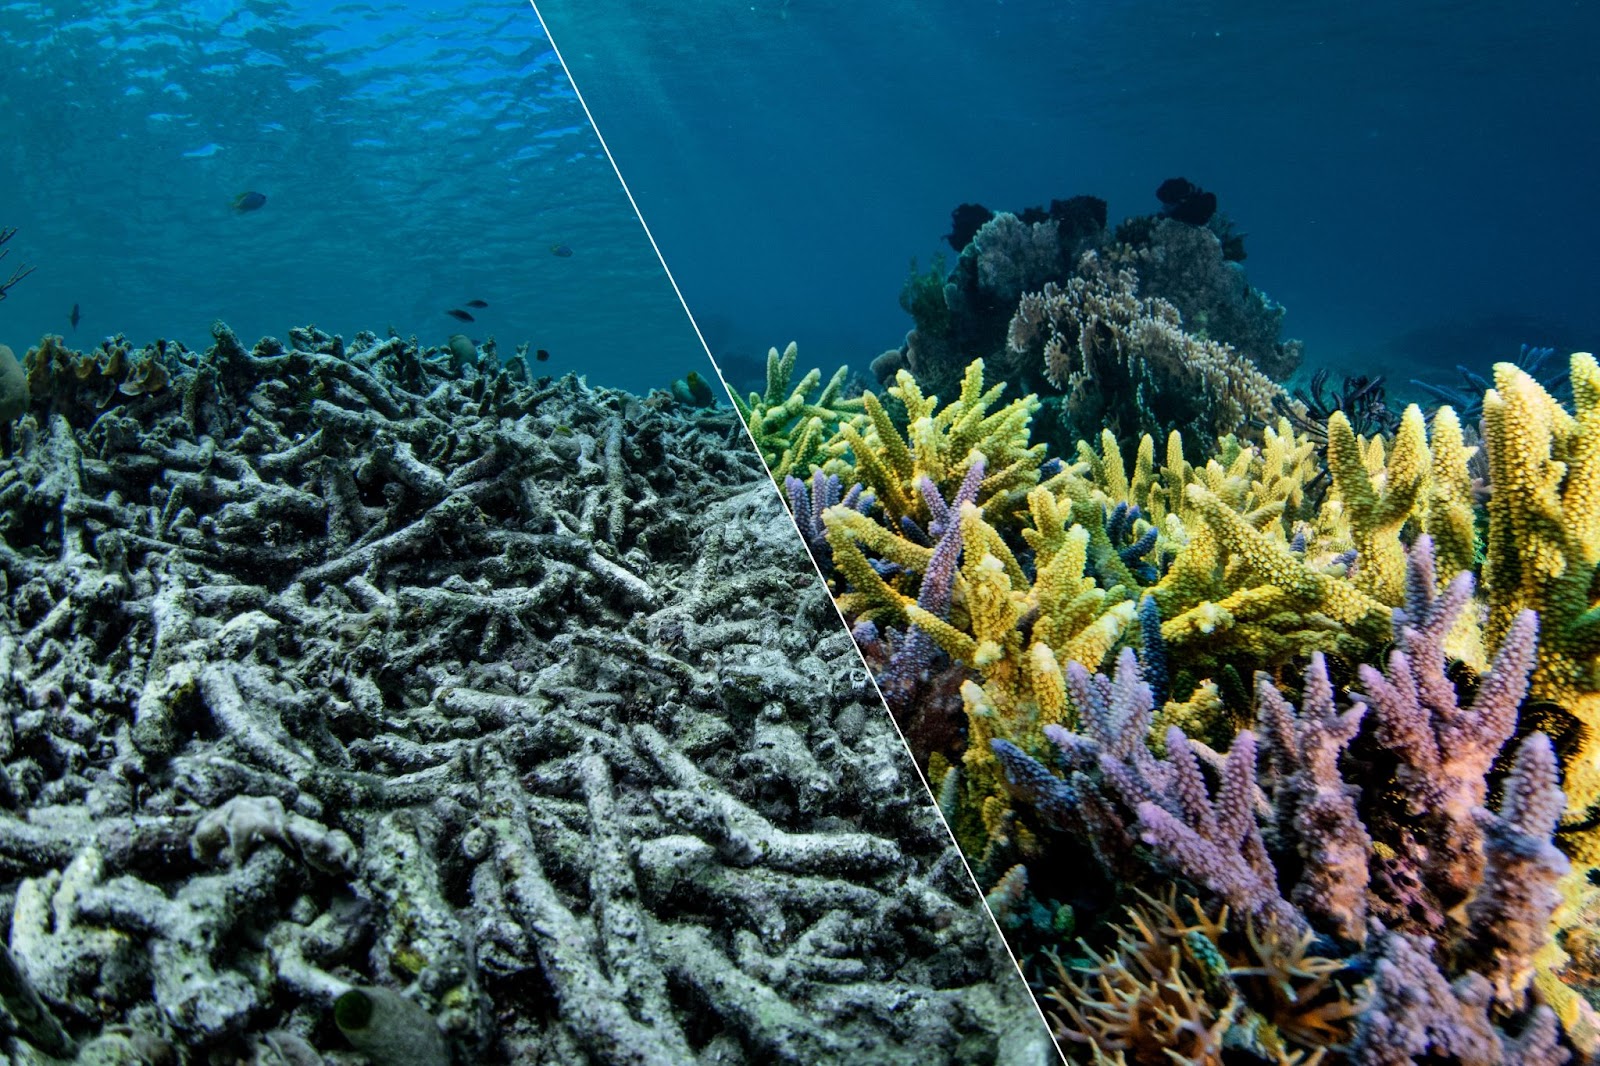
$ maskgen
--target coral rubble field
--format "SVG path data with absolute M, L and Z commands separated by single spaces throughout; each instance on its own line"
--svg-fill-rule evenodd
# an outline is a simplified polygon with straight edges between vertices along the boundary
M 0 958 L 0 1040 L 14 1062 L 175 1063 L 1046 1063 L 1055 1056 L 1041 1021 L 733 413 L 530 376 L 525 359 L 362 334 L 349 344 L 310 328 L 247 349 L 220 324 L 208 352 L 111 340 L 83 353 L 49 337 L 4 378 L 22 396 L 0 462 L 0 906 L 9 934 Z

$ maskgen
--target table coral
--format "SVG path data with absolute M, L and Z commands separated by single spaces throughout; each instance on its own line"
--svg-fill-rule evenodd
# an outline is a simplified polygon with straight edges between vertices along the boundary
M 221 327 L 209 352 L 159 351 L 169 388 L 114 397 L 50 376 L 0 466 L 0 861 L 12 959 L 35 1000 L 0 989 L 10 1002 L 40 1004 L 91 1062 L 148 1048 L 152 1061 L 351 1061 L 333 1007 L 351 989 L 393 991 L 441 1034 L 458 1061 L 502 1063 L 1050 1061 L 1049 1041 L 823 590 L 815 583 L 773 489 L 730 414 L 529 375 L 521 359 L 461 364 L 452 353 L 362 333 L 350 345 L 310 328 L 247 349 Z M 43 1062 L 7 1021 L 0 1036 L 11 1059 Z M 26 1031 L 52 1051 L 66 1048 L 41 1016 Z

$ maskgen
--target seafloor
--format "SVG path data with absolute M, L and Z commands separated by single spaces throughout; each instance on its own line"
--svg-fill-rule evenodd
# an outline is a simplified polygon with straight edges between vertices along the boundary
M 0 491 L 0 912 L 9 918 L 9 956 L 0 960 L 0 1042 L 15 1063 L 363 1063 L 486 1063 L 1042 1063 L 1055 1060 L 1048 1035 L 734 414 L 532 376 L 525 361 L 361 334 L 350 345 L 310 328 L 246 349 L 222 326 L 204 355 L 163 343 L 136 352 L 118 338 L 82 354 L 49 339 L 26 358 L 27 412 L 4 429 Z M 335 1019 L 334 1001 L 364 1008 Z

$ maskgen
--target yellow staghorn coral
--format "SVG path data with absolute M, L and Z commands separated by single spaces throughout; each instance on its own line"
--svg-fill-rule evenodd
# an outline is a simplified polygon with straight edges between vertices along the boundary
M 964 503 L 959 516 L 963 552 L 955 574 L 948 618 L 919 607 L 914 593 L 932 561 L 933 552 L 845 506 L 830 508 L 823 517 L 835 567 L 851 585 L 838 599 L 848 617 L 893 625 L 915 625 L 972 677 L 960 689 L 969 726 L 959 793 L 951 798 L 959 833 L 964 825 L 978 854 L 983 836 L 1003 835 L 1001 820 L 1010 808 L 1009 794 L 988 741 L 1005 738 L 1034 753 L 1044 749 L 1043 727 L 1071 721 L 1061 664 L 1070 660 L 1098 666 L 1122 638 L 1135 613 L 1130 588 L 1103 589 L 1085 573 L 1090 534 L 1071 522 L 1069 508 L 1045 486 L 1036 486 L 1027 496 L 1028 520 L 1020 532 L 1032 555 L 1031 576 L 979 505 Z M 869 560 L 869 556 L 898 565 L 904 572 L 885 579 Z
M 948 620 L 913 615 L 915 583 L 879 575 L 871 558 L 920 574 L 931 555 L 925 541 L 901 537 L 903 519 L 925 525 L 931 514 L 916 481 L 926 476 L 946 495 L 981 451 L 967 446 L 1004 447 L 977 497 L 985 522 L 973 532 L 985 545 L 965 544 L 970 561 L 986 552 L 1009 572 L 1013 595 L 1026 584 L 1015 556 L 1045 527 L 1032 491 L 1048 490 L 1056 528 L 1079 527 L 1086 538 L 1086 574 L 1104 590 L 1125 589 L 1119 600 L 1147 583 L 1163 618 L 1162 635 L 1190 677 L 1213 675 L 1227 661 L 1242 669 L 1275 668 L 1318 649 L 1350 658 L 1370 658 L 1388 631 L 1388 612 L 1404 601 L 1404 546 L 1423 531 L 1437 537 L 1445 574 L 1469 566 L 1476 549 L 1468 448 L 1453 411 L 1441 407 L 1429 431 L 1419 408 L 1408 409 L 1393 440 L 1359 437 L 1339 412 L 1330 419 L 1325 464 L 1312 438 L 1283 417 L 1264 427 L 1258 443 L 1223 436 L 1210 457 L 1191 464 L 1179 432 L 1169 433 L 1160 462 L 1155 439 L 1140 439 L 1130 465 L 1111 430 L 1077 444 L 1075 461 L 1039 483 L 1039 448 L 1027 444 L 1032 397 L 990 414 L 998 389 L 984 390 L 981 362 L 969 366 L 958 401 L 942 409 L 906 375 L 893 391 L 906 408 L 910 429 L 902 435 L 874 397 L 866 397 L 868 430 L 841 428 L 855 476 L 880 500 L 882 516 L 839 513 L 827 526 L 838 569 L 851 584 L 840 603 L 848 614 L 898 626 L 914 620 L 961 663 L 977 668 L 979 658 L 1014 659 L 997 637 L 985 645 L 967 629 L 965 592 Z M 1448 651 L 1476 670 L 1484 666 L 1482 635 L 1473 612 L 1465 613 L 1450 637 Z M 1033 526 L 1023 530 L 1025 497 Z
M 968 723 L 968 744 L 962 759 L 961 804 L 986 811 L 984 822 L 992 841 L 995 817 L 1010 809 L 1010 795 L 989 741 L 1004 738 L 1035 754 L 1046 749 L 1043 729 L 1051 724 L 1074 724 L 1061 664 L 1074 660 L 1097 668 L 1119 642 L 1134 617 L 1134 605 L 1126 588 L 1102 589 L 1084 574 L 1089 536 L 1080 526 L 1067 527 L 1064 513 L 1047 489 L 1037 488 L 1029 496 L 1032 526 L 1022 532 L 1035 553 L 1035 575 L 1030 583 L 1003 542 L 971 504 L 962 510 L 963 536 L 967 549 L 956 585 L 956 602 L 965 608 L 966 633 L 911 606 L 907 612 L 952 658 L 973 670 L 979 680 L 966 682 L 960 690 Z
M 1168 643 L 1203 658 L 1244 650 L 1263 663 L 1279 662 L 1315 650 L 1350 652 L 1381 642 L 1389 622 L 1390 606 L 1364 592 L 1335 567 L 1325 570 L 1311 562 L 1311 552 L 1294 552 L 1279 526 L 1263 531 L 1203 485 L 1193 483 L 1185 492 L 1200 522 L 1164 579 L 1151 590 L 1165 620 L 1161 632 Z
M 836 506 L 824 511 L 823 521 L 835 568 L 848 582 L 849 589 L 837 595 L 838 606 L 848 618 L 897 625 L 908 624 L 907 608 L 915 603 L 915 598 L 896 586 L 905 582 L 897 576 L 893 585 L 873 567 L 864 548 L 880 558 L 919 575 L 925 573 L 932 555 L 932 549 L 918 545 L 850 507 Z
M 1475 530 L 1473 498 L 1469 465 L 1478 448 L 1466 446 L 1460 421 L 1452 408 L 1443 405 L 1434 413 L 1429 442 L 1433 462 L 1423 521 L 1424 530 L 1433 537 L 1440 581 L 1448 581 L 1446 575 L 1476 569 L 1478 545 Z
M 1261 663 L 1280 663 L 1317 649 L 1360 655 L 1383 638 L 1389 609 L 1403 602 L 1404 547 L 1414 533 L 1429 532 L 1441 536 L 1450 565 L 1470 564 L 1475 546 L 1468 462 L 1471 456 L 1452 410 L 1442 407 L 1434 422 L 1436 443 L 1430 442 L 1420 410 L 1410 408 L 1392 445 L 1356 436 L 1341 413 L 1330 420 L 1327 468 L 1319 464 L 1314 442 L 1284 419 L 1265 429 L 1259 446 L 1224 437 L 1216 456 L 1197 468 L 1183 458 L 1181 438 L 1170 435 L 1164 465 L 1156 467 L 1154 441 L 1141 439 L 1130 478 L 1111 436 L 1103 433 L 1099 451 L 1080 441 L 1077 461 L 1060 486 L 1072 498 L 1136 504 L 1159 534 L 1150 558 L 1173 557 L 1165 577 L 1151 590 L 1162 611 L 1165 639 L 1207 664 L 1244 648 Z M 1482 642 L 1475 621 L 1468 615 L 1452 636 L 1450 652 L 1476 668 L 1483 666 Z M 1315 502 L 1313 489 L 1326 472 L 1332 484 L 1325 498 Z M 1343 556 L 1353 549 L 1359 562 L 1351 573 Z M 1080 510 L 1074 516 L 1094 528 Z
M 1141 438 L 1135 454 L 1133 475 L 1129 478 L 1113 434 L 1102 430 L 1098 451 L 1087 442 L 1077 443 L 1077 462 L 1059 484 L 1074 500 L 1093 499 L 1110 508 L 1122 503 L 1139 506 L 1144 519 L 1159 532 L 1153 558 L 1188 545 L 1188 529 L 1203 524 L 1201 512 L 1185 494 L 1190 484 L 1204 487 L 1258 528 L 1274 521 L 1280 524 L 1287 537 L 1296 522 L 1315 517 L 1309 490 L 1323 472 L 1316 460 L 1315 443 L 1305 435 L 1297 434 L 1286 418 L 1265 427 L 1260 445 L 1247 444 L 1230 435 L 1218 442 L 1218 454 L 1197 468 L 1184 458 L 1182 435 L 1175 430 L 1168 436 L 1163 465 L 1156 466 L 1154 440 L 1148 435 Z
M 1600 556 L 1600 367 L 1591 354 L 1579 353 L 1570 358 L 1574 408 L 1570 415 L 1536 380 L 1510 362 L 1495 367 L 1495 386 L 1484 397 L 1484 425 L 1491 489 L 1483 584 L 1489 608 L 1486 638 L 1496 643 L 1520 610 L 1532 608 L 1540 615 L 1540 651 L 1530 687 L 1531 704 L 1523 726 L 1542 729 L 1561 739 L 1568 807 L 1564 844 L 1581 865 L 1600 865 L 1600 831 L 1593 827 L 1600 796 L 1600 601 L 1595 584 Z
M 1130 468 L 1112 432 L 1076 446 L 1076 461 L 1038 484 L 1037 446 L 1026 446 L 1030 399 L 990 414 L 997 390 L 983 388 L 981 363 L 968 367 L 960 399 L 942 410 L 907 375 L 895 389 L 911 420 L 908 434 L 899 434 L 876 399 L 866 399 L 869 431 L 842 428 L 856 476 L 879 498 L 881 517 L 837 507 L 824 519 L 836 569 L 850 583 L 839 604 L 853 618 L 922 629 L 959 664 L 974 672 L 985 700 L 966 700 L 968 717 L 980 721 L 993 712 L 1010 724 L 998 733 L 978 721 L 977 734 L 1023 741 L 1040 720 L 1033 711 L 1027 646 L 1042 641 L 1061 662 L 1084 653 L 1049 635 L 1061 611 L 1063 632 L 1076 633 L 1149 582 L 1175 664 L 1199 681 L 1231 663 L 1239 670 L 1273 669 L 1318 650 L 1354 659 L 1370 658 L 1387 636 L 1390 611 L 1403 602 L 1404 545 L 1419 532 L 1437 533 L 1450 566 L 1470 558 L 1475 548 L 1467 449 L 1453 412 L 1440 409 L 1430 438 L 1420 410 L 1409 409 L 1393 442 L 1358 437 L 1341 414 L 1330 421 L 1326 467 L 1312 439 L 1283 418 L 1264 428 L 1259 443 L 1225 436 L 1199 465 L 1186 460 L 1182 435 L 1169 433 L 1161 463 L 1153 437 L 1140 439 Z M 958 449 L 999 438 L 1012 462 L 988 468 L 1025 473 L 1008 483 L 984 480 L 976 519 L 962 518 L 964 559 L 949 612 L 940 618 L 917 607 L 914 595 L 933 552 L 901 527 L 904 518 L 923 526 L 931 516 L 917 479 L 927 477 L 946 495 L 982 451 Z M 1482 638 L 1470 611 L 1452 634 L 1449 651 L 1475 669 L 1483 667 Z M 1091 605 L 1083 597 L 1099 587 L 1109 598 Z M 1122 506 L 1113 544 L 1108 516 Z M 1026 509 L 1009 504 L 1027 485 Z
M 845 398 L 840 395 L 848 377 L 848 368 L 841 365 L 815 400 L 808 398 L 821 382 L 821 371 L 814 368 L 807 372 L 797 385 L 792 382 L 798 347 L 792 341 L 780 355 L 775 347 L 768 352 L 766 390 L 762 393 L 751 392 L 745 401 L 734 395 L 734 404 L 774 479 L 781 485 L 787 475 L 804 476 L 814 467 L 822 467 L 832 473 L 844 448 L 837 435 L 841 425 L 851 425 L 863 421 L 862 398 Z
M 1413 404 L 1405 412 L 1387 455 L 1381 438 L 1360 441 L 1343 411 L 1334 411 L 1328 423 L 1327 463 L 1332 479 L 1332 492 L 1343 501 L 1360 562 L 1353 582 L 1358 589 L 1384 604 L 1401 603 L 1406 570 L 1405 546 L 1398 535 L 1423 496 L 1431 469 L 1422 412 Z
M 903 516 L 925 525 L 929 517 L 927 505 L 915 483 L 925 476 L 946 496 L 951 496 L 977 453 L 986 457 L 988 471 L 978 491 L 977 501 L 991 520 L 1001 520 L 1020 508 L 1029 490 L 1038 483 L 1046 446 L 1029 444 L 1029 425 L 1039 403 L 1031 394 L 990 412 L 1006 388 L 1003 382 L 984 390 L 982 360 L 976 360 L 966 369 L 959 398 L 939 409 L 937 396 L 925 396 L 909 372 L 899 371 L 896 384 L 887 391 L 905 407 L 908 427 L 903 435 L 881 402 L 869 392 L 862 397 L 866 417 L 862 423 L 842 423 L 837 444 L 849 453 L 837 471 L 846 484 L 858 481 L 875 496 L 890 525 L 898 529 Z
M 1060 705 L 1046 698 L 1041 725 L 1061 720 L 1066 707 L 1058 662 L 1070 659 L 1098 666 L 1120 637 L 1133 612 L 1128 589 L 1103 589 L 1084 574 L 1088 537 L 1080 526 L 1067 527 L 1063 512 L 1047 489 L 1037 488 L 1028 496 L 1032 525 L 1021 532 L 1036 554 L 1031 581 L 994 527 L 987 522 L 979 508 L 969 503 L 962 508 L 963 561 L 955 582 L 954 608 L 948 624 L 911 604 L 906 611 L 956 661 L 975 670 L 987 687 L 993 685 L 1003 704 L 1038 703 L 1044 689 L 1062 693 Z M 1029 619 L 1027 639 L 1019 622 Z

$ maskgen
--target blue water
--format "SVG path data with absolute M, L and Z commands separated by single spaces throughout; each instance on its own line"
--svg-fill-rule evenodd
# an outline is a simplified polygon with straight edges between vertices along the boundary
M 0 340 L 21 352 L 45 333 L 63 333 L 81 348 L 119 331 L 140 344 L 161 336 L 204 347 L 218 317 L 247 339 L 311 322 L 338 333 L 388 329 L 440 344 L 455 332 L 550 350 L 549 372 L 585 372 L 592 382 L 642 390 L 704 363 L 690 328 L 526 0 L 421 5 L 272 0 L 147 2 L 0 4 L 0 107 L 6 133 L 0 159 L 0 227 L 17 227 L 0 281 L 23 262 L 36 268 L 0 305 Z M 490 303 L 469 325 L 444 315 L 474 298 Z M 231 204 L 245 190 L 266 194 L 265 207 L 242 215 Z M 76 332 L 68 322 L 74 302 L 83 316 Z M 557 243 L 573 249 L 570 258 L 550 253 Z
M 1600 346 L 1600 219 L 1595 192 L 1600 163 L 1600 6 L 1585 0 L 1318 4 L 1228 0 L 1077 3 L 1052 0 L 719 0 L 643 5 L 627 0 L 538 0 L 538 6 L 723 367 L 795 337 L 807 362 L 862 364 L 900 341 L 910 322 L 896 300 L 910 260 L 940 251 L 951 208 L 966 199 L 1007 210 L 1087 192 L 1108 199 L 1112 221 L 1159 208 L 1153 192 L 1162 179 L 1182 175 L 1219 194 L 1221 208 L 1246 232 L 1250 281 L 1287 306 L 1286 334 L 1306 339 L 1308 363 L 1390 372 L 1396 381 L 1437 367 L 1511 357 L 1522 341 L 1568 349 Z

